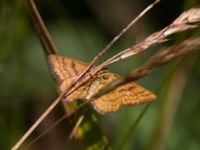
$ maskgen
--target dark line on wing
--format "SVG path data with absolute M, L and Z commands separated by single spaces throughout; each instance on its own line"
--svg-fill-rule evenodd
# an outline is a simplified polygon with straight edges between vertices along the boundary
M 119 92 L 127 91 L 128 92 L 136 88 L 136 86 L 127 88 L 123 89 L 121 89 L 117 92 Z
M 65 67 L 64 58 L 60 58 L 62 59 L 62 67 L 64 71 L 64 76 L 66 76 L 68 78 L 72 77 L 71 72 L 70 74 L 70 70 L 69 72 Z
M 76 65 L 72 59 L 71 63 L 72 61 L 71 66 L 71 67 L 75 73 L 75 75 L 78 75 L 79 73 L 76 69 Z

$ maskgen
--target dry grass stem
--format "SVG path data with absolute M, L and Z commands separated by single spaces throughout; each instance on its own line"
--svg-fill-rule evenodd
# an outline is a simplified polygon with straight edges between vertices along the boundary
M 137 68 L 127 75 L 128 76 L 122 77 L 112 82 L 111 84 L 99 91 L 95 97 L 95 98 L 100 96 L 112 90 L 120 85 L 124 84 L 128 82 L 134 81 L 143 77 L 149 74 L 154 70 L 160 66 L 164 64 L 168 63 L 174 59 L 181 56 L 194 51 L 195 50 L 200 48 L 200 38 L 190 38 L 192 39 L 188 39 L 180 43 L 161 50 L 152 57 L 143 65 L 141 67 Z
M 84 116 L 85 115 L 81 115 L 75 125 L 69 137 L 69 139 L 73 139 L 71 138 L 76 137 L 76 134 L 77 130 L 82 122 L 83 122 Z
M 137 44 L 132 47 L 122 51 L 106 61 L 99 66 L 101 68 L 106 66 L 112 63 L 131 56 L 148 49 L 150 47 L 156 44 L 162 43 L 168 41 L 167 36 L 171 35 L 175 33 L 199 27 L 200 23 L 200 8 L 193 8 L 189 10 L 184 12 L 168 26 L 161 30 L 152 34 L 149 36 L 143 41 Z

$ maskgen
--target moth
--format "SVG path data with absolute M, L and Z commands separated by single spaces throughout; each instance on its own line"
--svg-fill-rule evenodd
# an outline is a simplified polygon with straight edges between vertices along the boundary
M 91 101 L 92 105 L 96 111 L 102 114 L 105 114 L 110 112 L 114 112 L 120 109 L 121 106 L 126 105 L 136 105 L 141 104 L 145 102 L 149 102 L 155 99 L 156 97 L 154 94 L 141 86 L 133 82 L 131 82 L 120 86 L 109 92 Z M 86 68 L 88 64 L 79 60 L 73 59 L 68 57 L 64 57 L 59 55 L 48 55 L 47 59 L 48 65 L 52 74 L 58 85 L 60 93 L 64 92 L 70 85 L 75 78 Z M 67 96 L 67 100 L 73 101 L 79 99 L 87 100 L 91 98 L 96 94 L 103 88 L 113 81 L 117 79 L 119 75 L 109 72 L 107 69 L 103 69 L 91 78 L 83 83 L 80 87 L 77 88 L 74 92 Z

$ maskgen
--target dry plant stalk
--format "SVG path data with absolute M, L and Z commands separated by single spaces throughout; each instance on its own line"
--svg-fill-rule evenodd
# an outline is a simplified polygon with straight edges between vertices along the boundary
M 137 44 L 132 47 L 122 51 L 111 58 L 107 60 L 96 68 L 97 71 L 101 70 L 104 67 L 112 63 L 131 56 L 148 49 L 150 47 L 156 44 L 163 43 L 167 41 L 167 36 L 176 33 L 190 29 L 191 29 L 199 27 L 200 23 L 200 8 L 193 8 L 189 10 L 184 12 L 168 26 L 161 30 L 152 34 L 143 41 Z M 154 62 L 148 62 L 143 66 L 139 68 L 134 70 L 134 72 L 130 73 L 128 76 L 121 78 L 118 79 L 106 87 L 105 87 L 96 94 L 95 98 L 100 96 L 110 91 L 116 87 L 120 85 L 124 84 L 128 82 L 134 81 L 149 73 L 150 73 L 150 69 L 151 71 L 158 66 L 159 62 L 158 60 L 156 63 L 152 64 Z M 190 51 L 190 50 L 197 49 L 198 47 L 198 39 L 191 39 L 189 40 L 184 42 L 179 45 L 181 46 L 185 46 L 179 49 L 175 54 L 174 52 L 170 50 L 170 48 L 179 47 L 178 45 L 170 47 L 167 51 L 163 50 L 167 53 L 174 53 L 168 56 L 170 56 L 169 58 L 163 51 L 163 54 L 164 55 L 166 55 L 165 59 L 166 63 L 179 56 Z M 159 57 L 164 57 L 164 56 L 159 56 L 162 52 L 161 52 L 157 54 L 151 59 L 159 59 Z M 160 59 L 160 65 L 164 60 Z M 166 60 L 167 56 L 168 58 L 170 60 Z
M 184 12 L 168 26 L 161 30 L 152 34 L 149 36 L 143 41 L 137 44 L 132 47 L 122 51 L 106 61 L 99 66 L 101 68 L 110 64 L 117 61 L 121 60 L 139 53 L 140 52 L 141 52 L 156 44 L 164 43 L 164 42 L 168 41 L 167 37 L 175 33 L 181 32 L 186 30 L 195 28 L 199 27 L 200 23 L 200 8 L 193 8 L 189 10 Z
M 135 69 L 126 76 L 119 78 L 101 90 L 95 95 L 94 99 L 99 96 L 103 95 L 108 92 L 112 90 L 120 85 L 125 84 L 125 83 L 137 80 L 149 74 L 154 70 L 160 66 L 170 62 L 176 58 L 181 56 L 192 52 L 200 48 L 200 38 L 190 38 L 192 39 L 188 39 L 178 44 L 176 44 L 167 48 L 163 49 L 158 52 L 153 56 L 143 65 L 138 68 Z

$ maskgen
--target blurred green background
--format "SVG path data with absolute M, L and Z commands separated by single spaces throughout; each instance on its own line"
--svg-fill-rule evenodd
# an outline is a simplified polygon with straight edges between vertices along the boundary
M 32 124 L 57 96 L 57 89 L 49 73 L 45 60 L 43 51 L 29 14 L 26 1 L 0 0 L 0 149 L 3 150 L 9 149 Z M 200 149 L 200 63 L 200 53 L 198 51 L 159 69 L 138 82 L 158 95 L 157 100 L 153 102 L 129 139 L 123 147 L 124 150 L 163 149 L 176 150 L 180 149 L 189 150 L 196 150 Z M 146 0 L 103 0 L 99 1 L 95 0 L 70 0 L 48 1 L 41 0 L 36 2 L 42 16 L 61 54 L 88 62 L 118 33 L 127 25 L 129 21 L 145 8 L 150 2 Z M 183 11 L 194 6 L 198 6 L 200 1 L 196 0 L 164 0 L 159 4 L 144 17 L 127 33 L 119 40 L 99 62 L 102 62 L 119 51 L 127 48 L 140 41 L 152 33 L 161 29 L 170 23 Z M 134 107 L 124 107 L 118 112 L 103 116 L 98 114 L 99 124 L 114 150 L 116 149 L 130 130 L 136 119 L 143 109 L 144 105 Z M 65 133 L 65 121 L 49 133 L 30 149 L 67 149 L 65 143 L 68 139 Z M 152 49 L 141 54 L 116 63 L 110 66 L 109 69 L 114 72 L 123 75 L 146 61 L 149 56 L 156 52 L 159 47 Z M 64 112 L 60 104 L 41 125 L 31 137 L 33 139 L 35 135 L 40 133 L 58 119 Z M 171 40 L 174 42 L 184 38 L 198 34 L 198 30 L 193 30 L 173 37 L 178 40 Z M 176 99 L 170 103 L 166 101 L 172 98 Z

